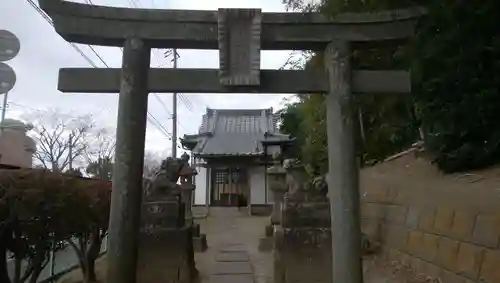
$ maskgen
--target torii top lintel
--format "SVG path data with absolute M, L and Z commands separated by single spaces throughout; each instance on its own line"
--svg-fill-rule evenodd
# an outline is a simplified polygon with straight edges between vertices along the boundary
M 66 41 L 85 44 L 109 46 L 123 46 L 124 40 L 130 37 L 139 37 L 149 42 L 153 48 L 218 49 L 221 23 L 221 11 L 227 10 L 211 11 L 144 9 L 121 8 L 90 5 L 59 0 L 39 0 L 41 8 L 52 18 L 56 30 Z M 416 20 L 425 13 L 424 9 L 418 7 L 410 9 L 371 13 L 346 13 L 330 19 L 318 13 L 262 13 L 257 9 L 228 9 L 230 14 L 236 11 L 246 13 L 254 24 L 258 24 L 260 45 L 260 49 L 275 50 L 322 50 L 331 40 L 342 39 L 350 41 L 371 41 L 401 39 L 413 35 Z M 225 19 L 231 22 L 230 16 Z

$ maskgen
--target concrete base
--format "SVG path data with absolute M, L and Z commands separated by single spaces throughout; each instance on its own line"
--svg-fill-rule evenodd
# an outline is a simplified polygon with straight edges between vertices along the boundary
M 208 247 L 207 243 L 206 236 L 205 234 L 201 234 L 197 237 L 194 237 L 192 238 L 193 242 L 193 248 L 195 252 L 204 252 Z
M 274 241 L 273 237 L 260 237 L 259 240 L 259 251 L 261 251 L 268 252 L 273 250 L 273 241 Z

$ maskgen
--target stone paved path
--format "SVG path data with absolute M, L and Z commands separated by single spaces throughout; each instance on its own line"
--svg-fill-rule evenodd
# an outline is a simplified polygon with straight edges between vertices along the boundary
M 259 253 L 258 248 L 258 238 L 264 233 L 264 229 L 267 218 L 261 217 L 250 217 L 239 211 L 233 208 L 212 208 L 210 217 L 204 220 L 197 221 L 201 224 L 201 231 L 207 234 L 207 239 L 209 248 L 205 253 L 196 253 L 196 265 L 200 272 L 202 283 L 272 283 L 272 264 L 272 253 Z

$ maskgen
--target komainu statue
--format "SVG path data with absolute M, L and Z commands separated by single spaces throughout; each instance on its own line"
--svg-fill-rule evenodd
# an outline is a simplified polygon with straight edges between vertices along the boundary
M 321 176 L 314 178 L 312 181 L 311 187 L 316 191 L 323 196 L 327 197 L 328 193 L 328 185 L 325 176 Z
M 283 162 L 283 167 L 286 172 L 286 188 L 287 186 L 286 192 L 287 196 L 292 197 L 296 195 L 300 195 L 304 188 L 307 182 L 308 177 L 304 166 L 296 159 L 285 159 Z
M 368 255 L 376 253 L 379 248 L 379 244 L 376 240 L 371 238 L 366 234 L 362 232 L 361 239 L 361 244 L 363 255 Z M 323 196 L 328 197 L 328 185 L 327 180 L 325 175 L 316 177 L 312 180 L 310 184 L 310 188 L 321 194 Z
M 145 192 L 148 197 L 176 195 L 181 194 L 180 187 L 177 183 L 182 169 L 186 162 L 178 158 L 169 157 L 162 161 L 160 168 L 157 171 L 152 177 L 145 185 Z

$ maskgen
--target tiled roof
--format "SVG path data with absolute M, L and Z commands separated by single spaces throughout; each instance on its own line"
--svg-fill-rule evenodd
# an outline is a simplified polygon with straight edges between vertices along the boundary
M 207 112 L 203 116 L 202 122 L 197 135 L 185 135 L 183 141 L 196 141 L 196 145 L 192 152 L 199 155 L 225 156 L 246 155 L 261 155 L 263 151 L 262 141 L 269 139 L 282 139 L 286 140 L 288 136 L 279 134 L 276 126 L 277 118 L 273 113 L 272 108 L 266 109 L 211 109 L 207 108 Z

